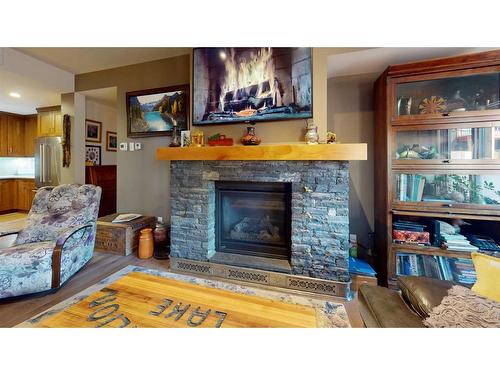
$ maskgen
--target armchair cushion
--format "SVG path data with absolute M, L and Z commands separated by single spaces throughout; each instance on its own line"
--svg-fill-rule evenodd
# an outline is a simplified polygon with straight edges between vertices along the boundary
M 398 276 L 398 285 L 401 290 L 402 296 L 406 303 L 422 318 L 427 318 L 434 307 L 438 306 L 444 297 L 448 294 L 448 290 L 453 286 L 453 282 L 424 277 L 408 276 Z
M 57 239 L 60 233 L 61 229 L 76 227 L 96 220 L 99 206 L 100 194 L 100 190 L 91 185 L 73 185 L 62 185 L 55 187 L 48 187 L 39 189 L 34 199 L 33 205 L 28 217 L 26 226 L 19 234 L 16 240 L 16 244 L 30 243 L 44 241 L 53 241 Z
M 52 255 L 55 243 L 51 241 L 23 244 L 0 250 L 0 298 L 12 297 L 17 295 L 28 294 L 50 289 L 52 276 Z

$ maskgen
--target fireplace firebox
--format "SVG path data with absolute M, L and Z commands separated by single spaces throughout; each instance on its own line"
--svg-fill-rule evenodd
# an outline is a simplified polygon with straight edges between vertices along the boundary
M 215 184 L 216 199 L 215 210 L 216 251 L 221 252 L 282 259 L 290 259 L 291 245 L 291 183 L 246 182 L 218 181 Z

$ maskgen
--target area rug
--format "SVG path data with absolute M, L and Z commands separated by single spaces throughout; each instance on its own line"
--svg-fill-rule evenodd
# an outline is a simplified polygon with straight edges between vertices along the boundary
M 267 327 L 289 328 L 294 327 L 350 327 L 346 311 L 343 304 L 295 295 L 244 286 L 213 280 L 132 266 L 129 266 L 67 300 L 17 326 L 18 327 L 56 327 L 71 328 L 136 327 L 141 328 L 154 327 L 158 328 L 191 327 L 220 328 Z

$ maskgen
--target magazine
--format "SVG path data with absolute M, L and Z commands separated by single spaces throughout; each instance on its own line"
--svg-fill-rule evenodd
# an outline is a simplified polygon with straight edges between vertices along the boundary
M 120 214 L 113 220 L 111 221 L 114 223 L 119 223 L 128 222 L 136 219 L 142 216 L 141 214 Z

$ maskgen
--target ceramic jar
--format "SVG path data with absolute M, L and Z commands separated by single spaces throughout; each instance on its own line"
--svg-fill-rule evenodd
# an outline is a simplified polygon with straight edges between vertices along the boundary
M 243 145 L 248 145 L 246 146 L 253 145 L 259 145 L 261 142 L 261 138 L 258 137 L 255 132 L 255 127 L 253 126 L 248 126 L 247 129 L 247 134 L 243 136 L 240 140 Z
M 308 144 L 318 144 L 319 142 L 319 135 L 317 130 L 317 126 L 316 126 L 312 123 L 308 123 L 307 126 L 307 131 L 305 135 L 305 142 Z
M 140 231 L 139 243 L 138 256 L 141 259 L 147 259 L 152 257 L 154 252 L 154 242 L 152 230 L 151 228 L 145 228 Z

